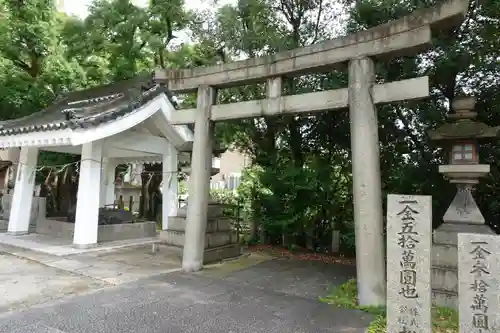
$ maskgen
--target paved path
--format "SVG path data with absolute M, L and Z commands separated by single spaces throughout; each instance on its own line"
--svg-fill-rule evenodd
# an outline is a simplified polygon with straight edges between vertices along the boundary
M 151 253 L 151 245 L 143 245 L 79 254 L 60 256 L 20 248 L 4 244 L 0 244 L 0 253 L 10 254 L 15 257 L 42 264 L 46 266 L 94 279 L 106 284 L 116 285 L 133 281 L 143 278 L 177 270 L 181 268 L 180 258 L 167 249 L 161 247 L 159 252 Z M 3 268 L 0 264 L 0 274 Z
M 46 302 L 73 294 L 83 293 L 98 288 L 102 288 L 106 286 L 106 282 L 97 280 L 77 274 L 52 267 L 47 266 L 34 261 L 14 256 L 0 252 L 0 312 L 15 310 Z M 1 330 L 0 332 L 9 332 Z
M 324 295 L 326 287 L 334 282 L 341 283 L 354 273 L 353 267 L 296 261 L 282 259 L 269 261 L 238 271 L 235 263 L 212 268 L 198 274 L 169 273 L 107 288 L 95 292 L 51 302 L 20 312 L 0 315 L 0 332 L 19 333 L 93 333 L 97 332 L 114 333 L 179 333 L 183 332 L 230 333 L 286 332 L 317 333 L 327 332 L 344 333 L 362 333 L 371 318 L 367 314 L 351 310 L 337 309 L 317 301 L 317 296 Z
M 165 249 L 152 254 L 150 245 L 136 246 L 112 250 L 65 256 L 57 256 L 6 245 L 0 243 L 0 313 L 8 311 L 21 309 L 71 295 L 85 293 L 97 289 L 117 285 L 168 272 L 180 270 L 180 260 Z

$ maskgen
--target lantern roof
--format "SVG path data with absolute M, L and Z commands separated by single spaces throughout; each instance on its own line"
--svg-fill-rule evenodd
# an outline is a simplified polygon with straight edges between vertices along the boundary
M 454 112 L 450 113 L 447 118 L 453 121 L 436 128 L 438 129 L 428 131 L 428 134 L 431 140 L 438 142 L 444 141 L 473 140 L 485 140 L 495 138 L 500 135 L 500 127 L 491 127 L 484 123 L 475 120 L 477 114 L 474 110 L 475 105 L 475 101 L 473 97 L 459 97 L 453 100 L 451 107 Z

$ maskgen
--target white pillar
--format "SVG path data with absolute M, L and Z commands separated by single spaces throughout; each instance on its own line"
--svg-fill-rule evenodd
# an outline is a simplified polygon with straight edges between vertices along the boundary
M 102 163 L 102 167 L 101 171 L 102 183 L 103 185 L 100 190 L 100 208 L 105 206 L 114 204 L 115 200 L 115 172 L 117 164 L 113 159 L 105 158 L 103 156 Z
M 352 59 L 349 65 L 349 106 L 352 158 L 354 216 L 355 226 L 358 298 L 359 305 L 370 306 L 385 305 L 385 269 L 383 229 L 383 219 L 378 129 L 377 113 L 372 95 L 372 89 L 375 78 L 373 61 L 368 58 Z
M 174 217 L 178 215 L 178 176 L 177 172 L 178 168 L 178 153 L 175 147 L 170 142 L 163 156 L 162 171 L 163 175 L 162 196 L 162 230 L 168 230 L 168 221 L 169 217 Z
M 184 271 L 191 272 L 201 270 L 203 266 L 203 260 L 205 241 L 205 236 L 210 188 L 209 183 L 211 170 L 212 148 L 212 138 L 211 107 L 214 101 L 215 95 L 215 91 L 212 87 L 206 86 L 200 86 L 198 90 L 197 107 L 197 112 L 195 122 L 194 139 L 191 166 L 191 173 L 189 183 L 189 196 L 187 208 L 187 213 L 185 237 L 182 266 Z
M 15 182 L 15 186 L 11 206 L 8 228 L 8 233 L 14 235 L 28 234 L 32 209 L 36 166 L 39 152 L 38 148 L 28 147 L 22 147 L 20 153 Z
M 77 247 L 84 248 L 93 246 L 97 244 L 98 230 L 98 218 L 100 198 L 101 177 L 102 155 L 102 142 L 97 141 L 83 144 L 82 149 L 80 171 L 78 187 L 75 226 L 73 244 Z
M 12 166 L 8 168 L 5 177 L 5 193 L 9 193 L 7 192 L 9 182 L 11 181 L 12 186 L 15 186 L 17 172 L 21 149 L 16 147 L 17 148 L 9 148 L 7 154 L 8 156 L 6 160 L 10 161 L 12 162 Z

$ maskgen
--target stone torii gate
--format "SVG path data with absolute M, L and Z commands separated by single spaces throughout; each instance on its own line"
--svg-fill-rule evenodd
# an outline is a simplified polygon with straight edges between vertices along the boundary
M 195 124 L 190 195 L 187 215 L 186 236 L 183 258 L 183 270 L 196 271 L 202 268 L 204 243 L 203 238 L 207 217 L 207 204 L 209 197 L 210 162 L 212 143 L 212 122 L 240 118 L 260 117 L 340 109 L 349 107 L 350 119 L 353 173 L 354 215 L 355 220 L 358 296 L 360 305 L 381 305 L 385 303 L 385 262 L 378 130 L 376 104 L 429 97 L 428 77 L 423 77 L 375 85 L 374 59 L 416 54 L 431 47 L 433 31 L 448 29 L 462 23 L 468 8 L 469 0 L 451 0 L 437 7 L 415 12 L 408 16 L 368 30 L 305 47 L 262 57 L 213 66 L 188 69 L 163 69 L 155 71 L 155 79 L 165 84 L 170 91 L 182 93 L 198 91 L 197 108 L 177 112 L 171 120 L 173 124 Z M 282 76 L 297 76 L 313 72 L 330 71 L 337 64 L 349 64 L 349 88 L 287 96 L 281 96 Z M 215 105 L 216 89 L 238 86 L 257 82 L 267 82 L 267 99 L 220 105 Z

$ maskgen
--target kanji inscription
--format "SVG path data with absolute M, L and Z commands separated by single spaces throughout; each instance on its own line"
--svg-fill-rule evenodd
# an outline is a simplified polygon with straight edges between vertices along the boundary
M 431 333 L 431 288 L 430 284 L 432 219 L 431 210 L 431 196 L 388 195 L 387 222 L 387 327 L 387 333 Z
M 460 326 L 460 332 L 466 333 L 487 333 L 498 332 L 499 327 L 499 293 L 500 289 L 498 285 L 500 271 L 499 266 L 498 252 L 500 249 L 498 236 L 477 234 L 458 234 L 458 243 L 459 294 Z

